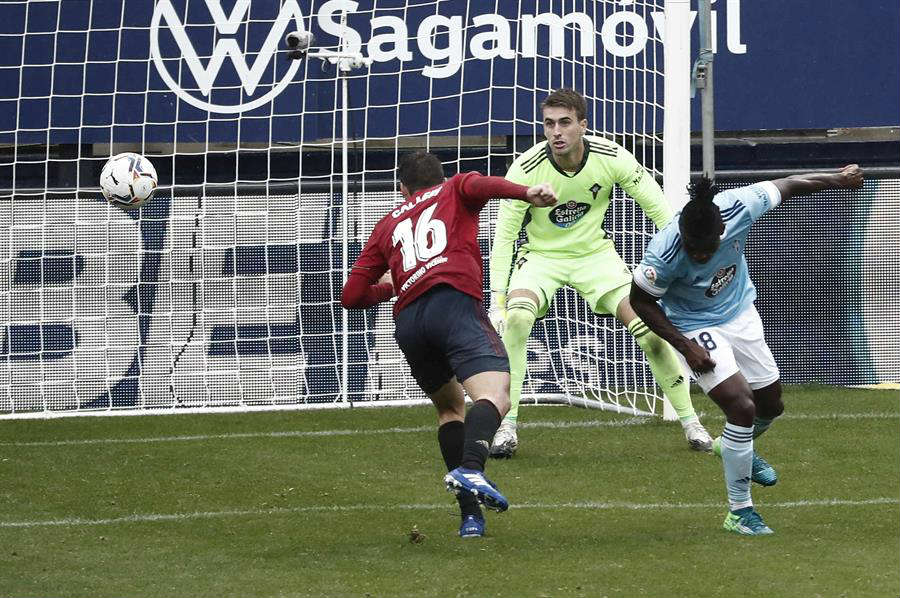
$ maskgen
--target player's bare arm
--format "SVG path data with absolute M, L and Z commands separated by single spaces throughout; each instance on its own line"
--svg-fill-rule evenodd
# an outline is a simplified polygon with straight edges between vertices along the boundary
M 689 366 L 694 372 L 701 373 L 711 371 L 716 365 L 708 351 L 686 338 L 671 322 L 657 303 L 657 298 L 648 293 L 633 282 L 631 286 L 629 299 L 632 307 L 637 314 L 652 331 L 665 340 L 683 355 Z
M 856 189 L 862 186 L 864 179 L 864 173 L 857 164 L 851 164 L 844 167 L 837 173 L 809 173 L 792 176 L 772 181 L 780 192 L 782 201 L 794 196 L 808 194 L 827 189 Z

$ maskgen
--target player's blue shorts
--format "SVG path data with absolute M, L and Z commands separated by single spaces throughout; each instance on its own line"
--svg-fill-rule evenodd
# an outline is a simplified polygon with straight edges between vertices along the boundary
M 428 394 L 434 393 L 455 376 L 461 382 L 476 374 L 489 371 L 509 372 L 508 356 L 501 339 L 492 326 L 480 301 L 448 285 L 440 284 L 429 290 L 401 310 L 395 317 L 395 338 L 411 368 L 411 373 L 421 388 Z

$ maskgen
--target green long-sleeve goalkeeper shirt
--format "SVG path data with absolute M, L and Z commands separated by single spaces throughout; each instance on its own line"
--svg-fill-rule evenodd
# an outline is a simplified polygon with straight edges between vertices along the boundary
M 560 200 L 554 207 L 538 208 L 521 201 L 501 200 L 490 257 L 490 289 L 505 293 L 508 283 L 514 247 L 526 215 L 530 216 L 525 228 L 527 239 L 524 248 L 548 257 L 569 258 L 586 256 L 608 248 L 612 244 L 602 227 L 613 187 L 616 183 L 638 203 L 659 229 L 671 220 L 673 213 L 654 177 L 645 171 L 630 152 L 618 144 L 602 137 L 584 135 L 585 156 L 577 172 L 565 172 L 555 162 L 547 142 L 541 142 L 518 157 L 511 166 L 506 176 L 510 181 L 528 186 L 543 183 L 551 184 Z

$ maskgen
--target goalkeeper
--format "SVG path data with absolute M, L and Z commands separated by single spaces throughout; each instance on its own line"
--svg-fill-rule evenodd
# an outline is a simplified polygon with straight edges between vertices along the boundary
M 491 321 L 500 333 L 509 356 L 511 406 L 494 437 L 490 452 L 491 457 L 512 457 L 518 446 L 517 417 L 527 358 L 526 343 L 536 319 L 544 316 L 557 290 L 566 284 L 575 289 L 595 313 L 615 316 L 627 329 L 647 356 L 652 373 L 678 415 L 691 448 L 700 451 L 711 451 L 712 441 L 694 411 L 678 359 L 672 347 L 651 331 L 633 311 L 628 299 L 632 275 L 602 227 L 613 186 L 617 184 L 637 201 L 659 229 L 665 226 L 674 215 L 657 183 L 625 148 L 602 137 L 586 135 L 586 101 L 577 91 L 562 88 L 551 93 L 541 105 L 545 139 L 515 159 L 505 178 L 525 186 L 548 181 L 560 197 L 556 207 L 540 208 L 512 200 L 501 201 L 490 255 Z M 528 241 L 520 247 L 513 266 L 514 246 L 524 222 Z

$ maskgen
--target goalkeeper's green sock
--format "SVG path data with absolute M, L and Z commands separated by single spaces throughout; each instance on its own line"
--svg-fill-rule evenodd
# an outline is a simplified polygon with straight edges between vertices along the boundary
M 503 341 L 509 358 L 510 368 L 510 408 L 503 421 L 516 425 L 521 393 L 526 371 L 527 355 L 527 349 L 526 344 L 536 318 L 537 306 L 530 299 L 523 297 L 514 297 L 507 300 L 507 313 Z
M 681 365 L 672 347 L 661 338 L 651 331 L 640 318 L 636 318 L 629 323 L 627 328 L 647 357 L 652 372 L 656 381 L 676 412 L 683 425 L 697 418 L 690 398 L 689 385 L 682 372 Z

